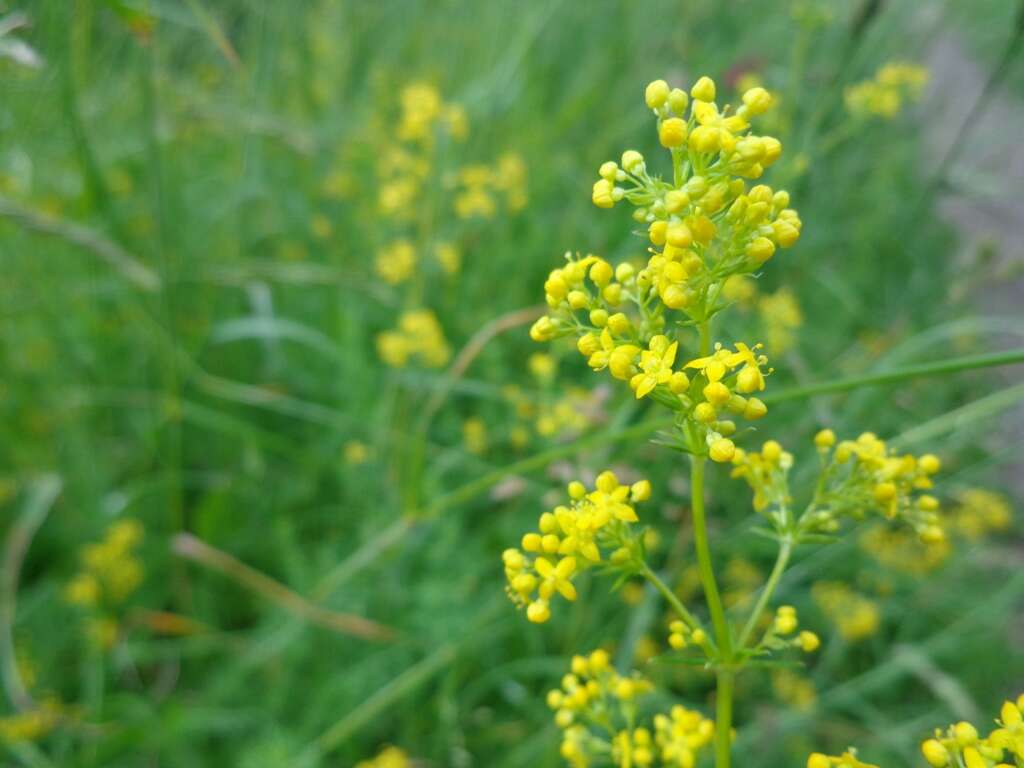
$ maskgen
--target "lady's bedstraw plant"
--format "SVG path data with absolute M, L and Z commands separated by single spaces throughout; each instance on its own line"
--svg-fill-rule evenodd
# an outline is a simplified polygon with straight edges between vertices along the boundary
M 635 206 L 633 218 L 647 227 L 650 255 L 645 265 L 611 264 L 596 256 L 566 255 L 566 265 L 551 272 L 544 286 L 549 312 L 531 328 L 531 338 L 542 342 L 572 335 L 591 368 L 628 383 L 637 398 L 651 398 L 674 413 L 674 429 L 664 442 L 689 455 L 696 557 L 710 621 L 708 626 L 661 581 L 646 560 L 636 505 L 652 495 L 647 480 L 624 486 L 610 470 L 600 474 L 592 487 L 570 482 L 566 502 L 540 515 L 537 527 L 503 555 L 509 595 L 532 622 L 548 621 L 559 600 L 576 600 L 575 578 L 585 570 L 647 578 L 678 614 L 670 629 L 669 646 L 702 660 L 716 674 L 716 722 L 681 706 L 649 719 L 641 696 L 651 685 L 637 676 L 620 677 L 601 650 L 573 659 L 571 672 L 547 699 L 563 732 L 562 754 L 574 768 L 592 765 L 693 767 L 703 747 L 713 746 L 717 768 L 729 768 L 734 679 L 750 663 L 795 650 L 810 653 L 819 648 L 818 636 L 799 627 L 795 608 L 782 605 L 764 622 L 773 593 L 795 545 L 836 533 L 844 519 L 876 515 L 912 526 L 927 541 L 942 538 L 935 497 L 924 494 L 940 464 L 934 456 L 897 455 L 872 433 L 841 442 L 826 428 L 813 439 L 822 466 L 812 498 L 800 508 L 787 485 L 794 457 L 771 439 L 756 450 L 738 448 L 734 442 L 751 430 L 738 431 L 737 420 L 756 421 L 768 411 L 760 397 L 771 370 L 761 344 L 748 340 L 713 340 L 712 319 L 729 305 L 722 288 L 731 277 L 757 274 L 778 250 L 796 244 L 803 225 L 786 192 L 755 182 L 783 151 L 778 139 L 753 133 L 751 122 L 772 106 L 772 95 L 758 86 L 745 92 L 738 107 L 718 106 L 714 81 L 702 76 L 688 93 L 659 80 L 646 87 L 646 101 L 656 117 L 658 138 L 671 155 L 671 176 L 662 179 L 638 151 L 625 151 L 620 163 L 604 162 L 593 188 L 593 203 L 606 209 L 623 200 Z M 744 479 L 754 491 L 754 504 L 779 548 L 777 563 L 750 612 L 739 623 L 725 613 L 709 548 L 703 489 L 707 461 L 732 465 L 732 476 Z

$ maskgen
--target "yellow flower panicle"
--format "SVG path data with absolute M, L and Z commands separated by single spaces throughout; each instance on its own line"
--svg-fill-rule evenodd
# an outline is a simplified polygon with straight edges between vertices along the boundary
M 392 367 L 403 367 L 414 361 L 428 367 L 437 368 L 446 364 L 450 357 L 451 352 L 438 319 L 430 310 L 420 309 L 407 311 L 401 315 L 397 329 L 379 333 L 376 340 L 378 353 L 383 362 Z
M 844 518 L 862 519 L 872 513 L 889 520 L 899 520 L 913 528 L 924 543 L 937 543 L 945 538 L 937 498 L 923 492 L 933 488 L 932 478 L 941 468 L 941 461 L 931 453 L 918 456 L 895 453 L 873 433 L 865 432 L 855 440 L 845 440 L 838 443 L 832 430 L 822 430 L 813 439 L 823 465 L 814 498 L 798 520 L 793 518 L 788 487 L 788 474 L 794 458 L 775 441 L 767 441 L 760 452 L 738 451 L 732 458 L 734 464 L 733 477 L 743 478 L 753 490 L 755 510 L 765 513 L 778 533 L 793 536 L 834 533 Z
M 477 218 L 491 219 L 498 213 L 499 201 L 503 201 L 506 210 L 511 214 L 522 210 L 528 202 L 527 185 L 527 167 L 521 156 L 515 153 L 506 153 L 500 157 L 493 166 L 479 164 L 463 167 L 456 176 L 456 194 L 453 207 L 457 216 L 464 219 Z
M 937 728 L 933 737 L 921 743 L 921 752 L 928 763 L 936 768 L 954 767 L 977 768 L 1010 768 L 1014 765 L 1024 764 L 1024 693 L 1014 701 L 1005 701 L 996 720 L 996 728 L 983 737 L 975 726 L 964 721 L 949 726 L 945 731 Z
M 904 62 L 889 62 L 879 69 L 873 78 L 853 85 L 847 88 L 844 94 L 844 98 L 847 109 L 854 117 L 862 118 L 877 117 L 888 119 L 895 117 L 907 102 L 918 100 L 929 79 L 928 69 Z
M 842 754 L 837 756 L 829 756 L 822 753 L 814 753 L 809 756 L 807 763 L 807 768 L 880 768 L 877 766 L 860 761 L 857 757 L 857 751 L 851 748 Z
M 99 647 L 110 647 L 116 639 L 119 625 L 116 616 L 119 609 L 138 588 L 142 582 L 144 573 L 143 564 L 134 552 L 145 534 L 138 520 L 128 518 L 117 521 L 109 527 L 101 541 L 84 546 L 80 553 L 82 567 L 65 586 L 64 595 L 65 600 L 88 611 L 87 632 Z
M 842 582 L 818 581 L 812 587 L 811 594 L 816 605 L 835 626 L 842 638 L 851 643 L 859 642 L 875 634 L 879 629 L 881 622 L 881 610 L 876 602 L 860 594 Z
M 859 536 L 858 541 L 861 550 L 882 566 L 890 570 L 914 576 L 922 576 L 939 568 L 948 560 L 952 550 L 949 539 L 944 538 L 922 542 L 920 537 L 905 529 L 895 529 L 885 525 L 877 525 L 866 530 Z
M 1012 509 L 1007 498 L 1001 494 L 986 489 L 972 488 L 960 492 L 956 498 L 956 505 L 952 508 L 948 517 L 948 525 L 957 534 L 970 541 L 976 541 L 991 533 L 999 533 L 1009 530 L 1013 521 Z
M 732 459 L 735 447 L 730 438 L 736 427 L 722 412 L 758 419 L 767 409 L 754 394 L 764 390 L 766 358 L 753 346 L 737 343 L 734 350 L 718 348 L 682 366 L 679 342 L 665 334 L 674 311 L 680 313 L 682 324 L 703 326 L 731 302 L 723 288 L 731 278 L 756 273 L 777 249 L 794 245 L 803 226 L 797 213 L 789 207 L 789 195 L 762 184 L 747 186 L 782 153 L 779 140 L 750 133 L 750 122 L 771 107 L 773 97 L 760 86 L 746 91 L 737 107 L 716 105 L 716 85 L 703 76 L 688 93 L 659 80 L 648 85 L 644 100 L 656 115 L 659 140 L 671 153 L 672 180 L 653 175 L 641 153 L 630 149 L 617 161 L 603 163 L 591 195 L 596 205 L 607 208 L 624 199 L 636 207 L 633 218 L 646 226 L 650 257 L 641 269 L 628 262 L 614 266 L 597 256 L 566 256 L 567 265 L 551 272 L 544 286 L 549 312 L 531 327 L 531 338 L 541 342 L 575 334 L 578 348 L 592 367 L 629 383 L 637 398 L 649 397 L 680 413 L 689 425 L 687 450 L 723 463 Z
M 458 104 L 445 102 L 436 88 L 428 83 L 413 83 L 404 87 L 399 96 L 400 112 L 394 134 L 399 141 L 432 144 L 436 137 L 436 133 L 440 131 L 457 140 L 463 140 L 468 134 L 468 123 L 464 109 Z
M 524 534 L 520 549 L 507 549 L 503 554 L 509 596 L 516 605 L 525 607 L 530 622 L 542 623 L 550 619 L 550 602 L 557 593 L 570 602 L 577 598 L 573 580 L 580 571 L 605 561 L 608 552 L 611 565 L 626 569 L 635 564 L 640 543 L 629 527 L 639 519 L 633 505 L 650 497 L 650 485 L 646 480 L 623 486 L 611 471 L 605 471 L 597 477 L 594 488 L 589 491 L 579 481 L 569 484 L 569 502 L 541 515 L 537 531 Z
M 935 497 L 923 492 L 933 488 L 933 477 L 941 468 L 941 461 L 933 454 L 913 455 L 896 453 L 882 440 L 872 433 L 864 432 L 855 440 L 842 440 L 834 448 L 818 446 L 823 460 L 824 482 L 813 512 L 807 519 L 808 526 L 826 531 L 833 530 L 838 519 L 845 517 L 860 519 L 873 512 L 889 520 L 900 520 L 910 525 L 925 542 L 942 540 L 945 536 L 938 513 L 939 503 Z
M 399 748 L 394 746 L 388 746 L 381 750 L 374 758 L 362 761 L 356 764 L 355 768 L 411 768 L 413 764 L 406 752 Z
M 637 725 L 638 713 L 637 700 L 653 688 L 650 682 L 636 673 L 629 676 L 620 675 L 611 665 L 608 653 L 600 649 L 587 656 L 573 656 L 570 673 L 564 676 L 560 688 L 548 692 L 547 703 L 555 712 L 555 722 L 562 731 L 561 755 L 572 768 L 587 768 L 592 765 L 606 764 L 610 755 L 611 764 L 619 768 L 642 768 L 656 764 L 673 768 L 692 768 L 703 748 L 711 742 L 714 734 L 714 723 L 696 711 L 677 705 L 667 714 L 655 714 L 652 727 Z
M 417 265 L 417 255 L 414 247 L 408 240 L 399 240 L 382 249 L 377 253 L 374 263 L 374 267 L 377 274 L 384 282 L 393 285 L 398 285 L 407 281 L 413 276 Z
M 1020 694 L 1015 701 L 1005 701 L 995 722 L 996 726 L 986 737 L 971 723 L 962 720 L 943 729 L 936 729 L 932 737 L 922 741 L 920 751 L 926 763 L 934 768 L 1013 768 L 1024 764 L 1024 694 Z M 851 749 L 840 757 L 831 757 L 818 753 L 811 754 L 806 768 L 878 768 L 856 760 L 856 751 Z

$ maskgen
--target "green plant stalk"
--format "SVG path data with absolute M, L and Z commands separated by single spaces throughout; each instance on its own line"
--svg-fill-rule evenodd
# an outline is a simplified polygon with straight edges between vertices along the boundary
M 645 562 L 640 574 L 651 583 L 662 595 L 669 604 L 691 629 L 698 629 L 703 627 L 697 618 L 691 614 L 673 592 L 656 573 L 654 573 Z
M 734 692 L 735 671 L 730 668 L 720 668 L 717 673 L 716 704 L 716 719 L 714 735 L 715 757 L 715 768 L 729 768 L 731 757 L 731 732 L 733 696 Z
M 691 460 L 691 497 L 693 516 L 694 534 L 700 577 L 713 626 L 720 664 L 716 673 L 718 702 L 718 710 L 715 735 L 716 768 L 728 768 L 730 760 L 731 703 L 734 670 L 730 667 L 733 655 L 731 634 L 719 592 L 711 559 L 704 505 L 704 482 L 706 458 L 702 456 L 693 456 Z
M 739 637 L 737 644 L 740 649 L 745 648 L 748 641 L 756 626 L 759 619 L 777 587 L 779 581 L 788 564 L 792 550 L 793 543 L 791 539 L 787 537 L 781 541 L 777 558 L 772 571 Z

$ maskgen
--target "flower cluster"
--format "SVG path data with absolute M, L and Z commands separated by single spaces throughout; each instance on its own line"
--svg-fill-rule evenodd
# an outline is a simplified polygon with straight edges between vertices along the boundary
M 435 131 L 442 130 L 456 140 L 465 139 L 468 134 L 468 123 L 464 109 L 459 104 L 445 102 L 435 87 L 426 83 L 414 83 L 403 87 L 399 98 L 400 112 L 395 134 L 400 141 L 430 144 L 435 140 Z
M 967 768 L 1010 768 L 1008 762 L 1013 759 L 1018 766 L 1024 763 L 1024 693 L 1014 701 L 1005 701 L 1001 707 L 1000 716 L 996 723 L 999 727 L 991 731 L 988 736 L 983 738 L 972 724 L 962 721 L 951 726 L 945 731 L 937 729 L 933 738 L 924 741 L 920 748 L 928 763 L 936 768 L 948 766 L 963 766 Z
M 426 366 L 435 368 L 443 366 L 449 359 L 451 352 L 438 319 L 430 310 L 421 309 L 407 311 L 401 315 L 397 329 L 383 332 L 377 335 L 377 347 L 379 355 L 386 364 L 393 367 L 402 367 L 415 360 Z
M 907 101 L 918 99 L 929 78 L 928 70 L 919 66 L 903 62 L 891 62 L 880 68 L 873 78 L 853 85 L 845 90 L 844 99 L 848 110 L 853 116 L 861 118 L 878 117 L 888 119 L 894 117 Z
M 405 239 L 401 239 L 389 244 L 377 252 L 374 263 L 374 267 L 377 274 L 384 282 L 390 285 L 398 285 L 409 280 L 415 272 L 417 263 L 417 253 L 412 243 Z
M 568 486 L 569 502 L 541 515 L 537 531 L 525 534 L 520 549 L 512 548 L 504 551 L 503 558 L 508 585 L 508 594 L 515 604 L 525 606 L 529 621 L 541 623 L 550 619 L 550 601 L 556 593 L 571 601 L 577 599 L 573 579 L 580 571 L 606 562 L 601 550 L 610 552 L 608 566 L 627 569 L 635 562 L 642 543 L 629 527 L 639 519 L 632 505 L 650 498 L 650 482 L 640 481 L 630 486 L 621 484 L 610 470 L 598 475 L 593 490 L 588 491 L 582 483 L 575 481 Z
M 90 635 L 99 647 L 110 647 L 116 638 L 118 627 L 116 611 L 140 585 L 143 577 L 143 564 L 134 553 L 143 536 L 142 524 L 133 519 L 123 519 L 110 526 L 101 542 L 86 545 L 81 552 L 82 569 L 65 585 L 64 596 L 69 603 L 89 610 L 92 615 L 87 626 Z
M 400 748 L 393 746 L 388 746 L 381 750 L 374 758 L 362 761 L 356 764 L 355 768 L 410 768 L 413 764 L 407 754 Z
M 879 768 L 878 766 L 862 762 L 857 757 L 857 750 L 851 748 L 842 754 L 837 756 L 831 756 L 820 753 L 814 753 L 809 756 L 807 763 L 807 768 Z
M 938 513 L 939 503 L 934 496 L 917 492 L 933 488 L 932 476 L 941 468 L 941 461 L 931 453 L 918 456 L 894 453 L 882 439 L 867 431 L 854 440 L 845 440 L 838 443 L 832 430 L 825 429 L 816 434 L 814 440 L 822 465 L 814 497 L 800 517 L 796 518 L 790 509 L 792 500 L 788 489 L 788 474 L 793 465 L 793 456 L 774 440 L 767 441 L 759 452 L 737 451 L 733 456 L 733 477 L 744 478 L 754 492 L 753 504 L 756 511 L 765 513 L 778 533 L 797 537 L 834 532 L 844 518 L 862 519 L 873 512 L 888 520 L 899 520 L 911 525 L 923 542 L 939 542 L 945 536 Z
M 1013 518 L 1011 506 L 1005 496 L 989 490 L 978 488 L 969 488 L 957 494 L 956 503 L 948 515 L 948 526 L 956 533 L 968 540 L 976 541 L 991 533 L 1003 532 L 1011 527 Z
M 609 757 L 616 768 L 644 768 L 658 764 L 670 768 L 692 768 L 703 748 L 709 744 L 714 734 L 714 723 L 696 711 L 677 705 L 667 714 L 657 714 L 653 719 L 653 727 L 637 726 L 639 697 L 653 689 L 651 683 L 638 675 L 624 676 L 615 671 L 606 652 L 599 649 L 586 657 L 578 655 L 572 658 L 571 672 L 563 677 L 561 687 L 549 692 L 546 702 L 555 712 L 555 722 L 563 731 L 561 753 L 572 768 L 587 768 L 596 762 L 603 764 Z
M 626 261 L 614 267 L 599 256 L 567 256 L 567 265 L 551 272 L 544 286 L 549 312 L 531 327 L 531 337 L 538 342 L 575 334 L 578 348 L 594 370 L 608 369 L 612 376 L 629 383 L 637 398 L 650 397 L 678 412 L 681 423 L 688 424 L 685 451 L 729 462 L 735 449 L 729 436 L 736 428 L 723 412 L 756 419 L 767 412 L 763 402 L 753 395 L 764 390 L 766 357 L 758 352 L 759 346 L 737 342 L 733 349 L 710 347 L 703 335 L 698 357 L 678 366 L 679 342 L 669 336 L 670 324 L 703 327 L 730 302 L 722 290 L 731 277 L 755 274 L 779 247 L 789 247 L 798 240 L 803 223 L 789 206 L 789 194 L 760 184 L 748 188 L 746 179 L 757 179 L 782 151 L 777 139 L 750 133 L 750 120 L 769 109 L 773 98 L 762 87 L 748 89 L 735 111 L 728 105 L 718 109 L 715 84 L 704 76 L 687 93 L 660 80 L 647 86 L 646 102 L 656 115 L 659 140 L 671 153 L 672 181 L 650 174 L 644 156 L 631 149 L 617 162 L 602 164 L 592 197 L 598 207 L 610 207 L 623 198 L 635 206 L 634 219 L 647 225 L 650 257 L 641 269 Z
M 935 570 L 945 563 L 952 550 L 949 540 L 944 538 L 932 541 L 923 541 L 916 535 L 905 529 L 892 528 L 885 525 L 876 525 L 865 530 L 859 537 L 858 542 L 862 550 L 884 568 L 915 576 L 921 576 Z
M 877 632 L 881 619 L 881 612 L 876 602 L 860 594 L 842 582 L 818 581 L 812 587 L 811 592 L 813 600 L 818 607 L 835 626 L 842 638 L 849 642 L 857 642 L 873 635 Z
M 503 200 L 506 210 L 513 213 L 522 210 L 528 201 L 526 190 L 527 168 L 521 157 L 514 153 L 506 153 L 499 158 L 493 167 L 481 164 L 468 166 L 460 169 L 455 178 L 456 194 L 454 200 L 455 213 L 460 218 L 492 218 L 497 214 L 499 197 Z
M 833 447 L 835 437 L 831 430 L 824 430 L 815 436 L 815 442 L 822 457 L 824 467 L 819 492 L 805 516 L 807 527 L 827 531 L 833 529 L 838 519 L 845 517 L 860 519 L 871 513 L 879 514 L 888 520 L 901 520 L 910 525 L 924 541 L 938 541 L 945 537 L 938 515 L 939 503 L 935 497 L 917 491 L 927 491 L 933 487 L 932 477 L 941 469 L 941 461 L 934 455 L 897 454 L 882 440 L 870 432 L 863 433 L 855 440 L 843 440 Z

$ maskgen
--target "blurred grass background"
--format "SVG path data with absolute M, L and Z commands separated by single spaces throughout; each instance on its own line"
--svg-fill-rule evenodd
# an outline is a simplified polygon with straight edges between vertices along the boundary
M 61 722 L 32 739 L 0 743 L 5 764 L 36 766 L 352 766 L 390 742 L 432 766 L 557 766 L 557 733 L 542 700 L 573 653 L 603 645 L 652 674 L 675 697 L 706 708 L 711 687 L 703 672 L 643 662 L 663 633 L 654 595 L 584 582 L 581 600 L 542 628 L 529 626 L 504 597 L 499 555 L 550 502 L 547 490 L 611 464 L 623 475 L 648 475 L 658 491 L 649 511 L 666 559 L 686 511 L 682 464 L 641 437 L 612 444 L 586 437 L 643 420 L 642 407 L 593 376 L 573 349 L 559 350 L 556 381 L 537 382 L 524 363 L 537 349 L 520 325 L 489 342 L 444 399 L 427 433 L 422 477 L 406 461 L 426 399 L 448 383 L 441 372 L 381 365 L 373 339 L 395 324 L 406 297 L 374 276 L 373 255 L 402 230 L 376 213 L 375 162 L 387 145 L 402 87 L 427 81 L 468 113 L 469 139 L 442 147 L 422 218 L 426 238 L 456 241 L 464 261 L 457 275 L 428 272 L 422 290 L 455 351 L 495 317 L 540 304 L 542 279 L 569 248 L 621 260 L 644 253 L 626 213 L 597 211 L 587 198 L 597 165 L 630 147 L 653 152 L 656 139 L 640 94 L 651 78 L 685 83 L 706 72 L 727 83 L 753 73 L 780 95 L 779 131 L 788 159 L 764 180 L 788 188 L 806 226 L 799 246 L 772 260 L 757 287 L 763 295 L 788 287 L 804 315 L 793 348 L 773 361 L 772 389 L 1021 346 L 1021 108 L 1020 11 L 1016 2 L 617 2 L 106 2 L 42 0 L 1 9 L 26 12 L 32 24 L 7 34 L 39 54 L 0 59 L 0 252 L 3 256 L 0 405 L 4 411 L 0 500 L 5 540 L 2 649 L 8 718 L 32 700 L 60 700 Z M 863 758 L 885 765 L 915 764 L 917 739 L 952 719 L 987 718 L 1024 683 L 1020 523 L 993 536 L 957 538 L 950 558 L 921 576 L 867 558 L 856 538 L 800 554 L 780 593 L 826 641 L 794 693 L 765 673 L 740 679 L 738 763 L 801 765 L 811 748 L 860 746 Z M 945 500 L 978 486 L 1018 500 L 1023 487 L 1020 368 L 958 374 L 777 405 L 761 428 L 796 449 L 823 423 L 848 436 L 867 429 L 943 456 Z M 117 641 L 102 650 L 86 634 L 87 616 L 62 597 L 85 546 L 126 516 L 142 523 L 143 585 L 119 611 Z M 582 431 L 584 443 L 472 494 L 444 495 L 576 437 L 511 438 L 520 421 L 505 389 L 514 384 L 536 404 L 568 384 L 597 390 L 602 403 Z M 444 173 L 516 152 L 528 169 L 526 209 L 463 222 L 451 213 Z M 933 69 L 925 97 L 890 120 L 851 121 L 842 92 L 895 58 Z M 719 559 L 738 574 L 768 570 L 772 552 L 750 533 L 748 495 L 720 472 L 711 489 Z M 879 607 L 877 628 L 857 641 L 842 637 L 809 593 L 819 579 L 848 583 Z M 391 640 L 358 638 L 330 624 L 338 611 L 363 616 L 395 630 Z M 762 329 L 752 309 L 725 319 L 721 335 L 755 339 Z M 276 601 L 241 562 L 293 590 Z M 189 534 L 236 559 L 218 571 Z M 466 420 L 484 424 L 484 445 L 465 444 Z M 341 194 L 328 182 L 339 173 L 350 182 Z

